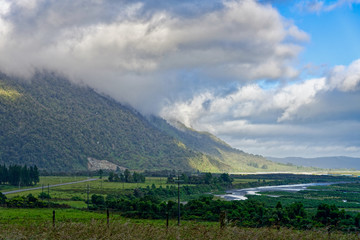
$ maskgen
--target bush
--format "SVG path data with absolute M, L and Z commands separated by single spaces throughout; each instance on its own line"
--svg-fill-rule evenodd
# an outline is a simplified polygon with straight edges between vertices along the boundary
M 0 204 L 2 205 L 6 203 L 6 201 L 7 197 L 1 192 L 0 193 Z
M 78 196 L 74 196 L 70 199 L 73 201 L 84 201 L 84 199 Z
M 43 192 L 39 194 L 38 197 L 43 200 L 46 199 L 51 199 L 51 196 L 47 193 Z
M 103 206 L 105 205 L 105 201 L 104 196 L 95 194 L 94 193 L 91 197 L 91 203 L 98 206 Z

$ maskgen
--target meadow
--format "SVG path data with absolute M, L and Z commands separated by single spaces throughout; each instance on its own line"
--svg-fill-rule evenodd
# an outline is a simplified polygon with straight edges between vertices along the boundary
M 208 214 L 223 205 L 221 200 L 209 200 L 200 196 L 210 196 L 209 192 L 214 193 L 220 191 L 219 188 L 204 192 L 210 188 L 187 184 L 182 185 L 181 189 L 198 189 L 199 191 L 191 197 L 182 195 L 181 200 L 191 201 L 190 207 L 196 205 L 205 207 L 203 211 L 207 216 L 186 214 L 182 218 L 181 226 L 177 226 L 176 215 L 170 215 L 170 225 L 166 228 L 166 219 L 158 215 L 155 220 L 151 215 L 145 219 L 140 217 L 133 212 L 126 214 L 119 209 L 110 209 L 109 225 L 107 221 L 106 209 L 91 202 L 91 196 L 96 195 L 101 196 L 105 199 L 109 196 L 122 196 L 128 201 L 137 201 L 134 207 L 153 199 L 161 205 L 161 201 L 176 200 L 176 197 L 153 196 L 149 198 L 147 194 L 157 193 L 159 189 L 168 190 L 177 188 L 177 184 L 167 184 L 167 177 L 146 177 L 145 183 L 133 183 L 111 182 L 104 178 L 85 183 L 76 183 L 69 185 L 47 188 L 48 185 L 83 180 L 89 177 L 69 176 L 47 176 L 41 178 L 37 186 L 44 186 L 44 189 L 28 191 L 19 193 L 5 195 L 9 199 L 19 196 L 27 196 L 31 194 L 36 197 L 43 192 L 49 193 L 51 197 L 49 201 L 61 204 L 66 204 L 68 208 L 0 208 L 0 239 L 137 239 L 141 238 L 148 239 L 359 239 L 359 231 L 354 227 L 349 227 L 346 231 L 333 228 L 329 231 L 329 225 L 320 225 L 309 228 L 292 227 L 290 219 L 286 224 L 275 226 L 270 218 L 266 215 L 270 222 L 260 225 L 240 222 L 229 218 L 226 227 L 220 228 L 217 214 Z M 297 202 L 302 203 L 309 216 L 315 216 L 318 203 L 326 203 L 335 205 L 354 220 L 360 209 L 360 202 L 359 184 L 356 177 L 348 178 L 353 182 L 324 186 L 318 186 L 307 190 L 294 193 L 278 192 L 268 192 L 259 196 L 250 196 L 249 198 L 259 202 L 264 210 L 269 215 L 279 201 L 284 207 L 284 212 L 288 211 L 288 206 Z M 284 183 L 299 183 L 313 181 L 327 181 L 331 180 L 343 181 L 344 177 L 339 176 L 334 178 L 319 176 L 306 177 L 302 176 L 289 177 L 285 175 L 258 175 L 246 176 L 242 175 L 234 177 L 232 187 L 239 188 L 251 186 L 274 185 Z M 134 197 L 134 193 L 140 190 L 144 196 L 140 198 Z M 2 192 L 18 188 L 6 186 Z M 251 221 L 252 215 L 259 213 L 248 211 Z M 56 213 L 55 221 L 53 221 L 53 209 Z M 183 202 L 182 210 L 186 210 L 185 202 Z M 93 211 L 88 210 L 88 203 Z M 205 208 L 213 205 L 214 208 Z
M 83 183 L 76 183 L 68 185 L 52 187 L 48 188 L 48 185 L 51 185 L 78 181 L 83 180 L 90 179 L 90 177 L 80 176 L 42 176 L 39 183 L 32 187 L 43 187 L 43 189 L 33 190 L 10 194 L 7 194 L 8 199 L 15 196 L 26 196 L 30 194 L 37 196 L 42 192 L 48 193 L 51 197 L 52 202 L 67 204 L 75 208 L 83 208 L 87 207 L 85 200 L 87 200 L 89 189 L 89 197 L 93 194 L 99 194 L 103 195 L 112 194 L 131 194 L 135 188 L 144 188 L 154 185 L 158 187 L 175 186 L 175 184 L 166 184 L 166 177 L 147 177 L 145 183 L 128 183 L 110 182 L 105 178 L 100 179 L 99 176 L 91 177 L 97 179 L 94 181 Z M 1 191 L 5 192 L 13 190 L 32 188 L 30 187 L 24 187 L 20 188 L 12 186 L 7 186 Z
M 72 239 L 127 239 L 132 240 L 145 239 L 162 240 L 167 239 L 171 240 L 180 239 L 188 240 L 200 239 L 229 240 L 227 239 L 258 240 L 268 240 L 273 239 L 282 240 L 286 240 L 290 239 L 295 240 L 300 239 L 304 240 L 308 239 L 327 240 L 351 240 L 359 239 L 359 235 L 355 233 L 351 233 L 333 232 L 329 234 L 326 229 L 314 230 L 309 231 L 289 229 L 284 228 L 280 229 L 270 228 L 243 228 L 230 226 L 222 229 L 215 225 L 204 224 L 198 223 L 184 224 L 180 226 L 172 226 L 166 227 L 150 223 L 146 224 L 133 222 L 132 221 L 114 222 L 106 226 L 103 221 L 95 220 L 88 222 L 70 222 L 58 223 L 54 226 L 48 223 L 21 225 L 14 225 L 10 228 L 6 225 L 0 225 L 0 239 L 51 239 L 55 240 Z

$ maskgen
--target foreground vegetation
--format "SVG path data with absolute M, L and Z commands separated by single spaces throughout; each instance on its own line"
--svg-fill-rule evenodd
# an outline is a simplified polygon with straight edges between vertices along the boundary
M 106 227 L 105 220 L 94 220 L 88 223 L 70 222 L 64 222 L 58 223 L 53 227 L 51 223 L 20 225 L 12 225 L 10 229 L 7 225 L 0 225 L 0 238 L 3 239 L 89 239 L 159 239 L 187 239 L 191 240 L 196 239 L 212 239 L 216 240 L 241 239 L 260 239 L 264 240 L 271 239 L 286 240 L 290 239 L 294 240 L 301 239 L 315 239 L 319 240 L 323 239 L 346 240 L 359 239 L 358 235 L 354 233 L 345 234 L 340 232 L 331 232 L 330 235 L 326 229 L 321 229 L 313 231 L 302 231 L 284 228 L 279 229 L 271 228 L 262 228 L 258 229 L 252 228 L 241 228 L 234 226 L 229 226 L 222 229 L 217 225 L 206 224 L 190 222 L 181 225 L 180 227 L 172 225 L 167 228 L 163 225 L 147 223 L 137 223 L 132 221 L 126 220 L 112 222 Z

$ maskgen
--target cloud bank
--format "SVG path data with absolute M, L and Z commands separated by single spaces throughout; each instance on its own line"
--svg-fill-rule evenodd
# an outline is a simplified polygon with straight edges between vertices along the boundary
M 29 78 L 37 71 L 44 69 L 59 72 L 75 82 L 87 85 L 120 101 L 131 105 L 144 113 L 159 114 L 168 119 L 176 118 L 189 126 L 217 134 L 235 147 L 254 153 L 277 156 L 288 155 L 328 155 L 341 153 L 360 156 L 360 144 L 355 132 L 360 129 L 358 104 L 350 104 L 359 100 L 359 85 L 360 59 L 347 66 L 335 66 L 326 75 L 306 80 L 299 80 L 301 72 L 296 66 L 299 55 L 306 44 L 311 40 L 309 35 L 300 29 L 290 20 L 283 17 L 268 1 L 242 0 L 179 1 L 173 0 L 162 1 L 98 0 L 0 0 L 0 71 Z M 314 12 L 332 8 L 322 1 L 312 1 Z M 337 1 L 333 7 L 357 1 Z M 311 5 L 302 5 L 309 10 Z
M 208 91 L 189 100 L 177 103 L 163 109 L 162 115 L 168 119 L 177 119 L 194 128 L 211 132 L 221 137 L 234 145 L 251 152 L 261 152 L 268 155 L 285 156 L 299 155 L 308 157 L 315 156 L 348 155 L 359 156 L 360 147 L 360 140 L 357 133 L 360 128 L 360 101 L 359 89 L 360 85 L 360 60 L 356 60 L 348 66 L 335 66 L 326 77 L 311 79 L 299 82 L 291 82 L 269 88 L 263 88 L 261 84 L 255 83 L 242 85 L 227 95 L 219 95 L 214 91 Z
M 167 100 L 171 102 L 189 96 L 189 88 L 195 92 L 202 89 L 205 84 L 210 86 L 226 84 L 230 82 L 245 82 L 263 78 L 269 79 L 290 78 L 297 76 L 298 71 L 289 64 L 298 54 L 302 47 L 300 43 L 309 39 L 308 35 L 281 17 L 279 13 L 269 5 L 262 5 L 254 1 L 221 1 L 205 3 L 201 1 L 190 1 L 165 3 L 132 1 L 38 0 L 16 1 L 1 0 L 0 21 L 0 70 L 7 73 L 20 74 L 27 77 L 42 68 L 58 71 L 68 76 L 73 80 L 85 83 L 121 101 L 125 101 L 145 112 L 157 112 Z

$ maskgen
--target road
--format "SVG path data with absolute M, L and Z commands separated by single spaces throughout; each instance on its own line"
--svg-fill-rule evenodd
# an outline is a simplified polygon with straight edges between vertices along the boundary
M 53 187 L 68 185 L 73 184 L 87 182 L 98 180 L 98 178 L 90 178 L 92 179 L 88 179 L 74 182 L 63 183 L 51 185 L 49 185 L 50 188 Z M 17 193 L 27 191 L 38 190 L 43 188 L 43 186 L 39 187 L 24 189 L 20 189 L 6 192 L 2 192 L 4 195 L 9 194 Z M 44 188 L 47 187 L 49 186 L 44 186 Z

